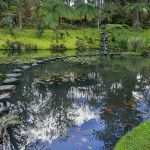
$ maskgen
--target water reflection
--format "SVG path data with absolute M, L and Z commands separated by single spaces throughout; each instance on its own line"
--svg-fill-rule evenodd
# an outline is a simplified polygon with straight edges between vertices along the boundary
M 92 148 L 93 149 L 112 149 L 115 144 L 125 132 L 129 131 L 144 120 L 150 118 L 149 113 L 150 115 L 150 95 L 149 88 L 150 69 L 148 65 L 139 66 L 140 69 L 136 70 L 129 69 L 127 65 L 132 63 L 128 60 L 124 60 L 124 66 L 121 60 L 114 60 L 113 61 L 102 64 L 91 66 L 75 64 L 69 64 L 65 62 L 59 62 L 38 67 L 26 73 L 23 79 L 23 84 L 17 86 L 17 94 L 13 94 L 12 111 L 18 112 L 20 114 L 22 121 L 22 125 L 14 128 L 10 133 L 12 145 L 12 149 L 19 150 L 30 150 L 34 149 L 55 150 L 73 149 L 74 150 L 79 149 L 84 150 Z M 70 81 L 61 85 L 55 84 L 52 86 L 45 86 L 40 84 L 36 84 L 37 79 L 32 74 L 38 74 L 42 76 L 50 76 L 55 73 L 56 74 L 71 74 L 83 76 L 87 76 L 85 81 L 76 81 L 72 82 Z M 124 100 L 136 102 L 137 108 L 133 110 L 122 105 Z M 106 109 L 112 112 L 109 113 L 104 113 Z M 117 63 L 120 61 L 121 66 Z M 140 114 L 147 114 L 145 115 L 138 115 Z

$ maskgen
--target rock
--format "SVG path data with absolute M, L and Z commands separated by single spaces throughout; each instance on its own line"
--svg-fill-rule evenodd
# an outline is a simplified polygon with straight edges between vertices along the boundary
M 62 57 L 56 57 L 56 59 L 62 59 Z
M 43 61 L 38 61 L 35 63 L 39 64 L 43 64 L 45 62 Z
M 1 107 L 0 110 L 0 116 L 2 116 L 8 113 L 9 113 L 9 108 L 7 107 Z
M 21 83 L 19 82 L 21 81 L 15 78 L 8 78 L 10 79 L 5 79 L 3 82 L 3 84 L 8 85 L 17 84 Z
M 38 65 L 39 64 L 35 63 L 31 65 L 33 66 L 33 67 Z
M 0 87 L 0 92 L 10 92 L 15 91 L 16 87 L 15 85 L 3 85 L 1 86 Z
M 12 72 L 17 73 L 22 73 L 24 71 L 21 69 L 16 69 Z
M 57 59 L 55 58 L 50 58 L 50 61 L 55 61 Z
M 22 66 L 21 69 L 26 70 L 28 70 L 32 67 L 28 66 Z
M 50 60 L 49 59 L 45 59 L 44 62 L 50 62 Z
M 0 102 L 6 101 L 10 100 L 11 96 L 10 94 L 3 94 L 1 95 L 0 96 Z
M 22 74 L 18 73 L 20 74 L 14 74 L 16 73 L 12 74 L 6 74 L 6 77 L 9 78 L 18 78 L 22 76 Z

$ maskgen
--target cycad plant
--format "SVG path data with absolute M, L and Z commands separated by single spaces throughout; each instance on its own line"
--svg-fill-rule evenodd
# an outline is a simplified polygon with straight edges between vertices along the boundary
M 73 8 L 66 4 L 67 3 L 62 2 L 62 0 L 48 0 L 42 7 L 44 10 L 45 15 L 44 24 L 47 25 L 48 25 L 55 30 L 56 34 L 56 42 L 58 43 L 59 30 L 60 20 L 62 17 L 67 18 L 69 14 L 70 15 L 75 13 L 73 9 Z
M 75 9 L 77 13 L 77 16 L 81 19 L 82 19 L 84 27 L 86 27 L 86 25 L 88 18 L 93 19 L 94 17 L 95 19 L 98 14 L 98 8 L 96 8 L 96 6 L 90 3 L 86 3 L 80 2 L 82 3 L 78 3 L 74 5 Z
M 140 13 L 147 10 L 150 10 L 150 4 L 148 3 L 132 3 L 127 6 L 127 11 L 134 13 L 133 14 L 133 22 L 132 27 L 136 29 L 140 28 Z

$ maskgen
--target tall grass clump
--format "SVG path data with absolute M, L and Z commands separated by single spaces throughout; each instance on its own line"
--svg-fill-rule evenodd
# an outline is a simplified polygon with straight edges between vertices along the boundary
M 129 38 L 128 41 L 128 50 L 132 52 L 137 52 L 142 51 L 148 48 L 148 42 L 145 38 L 141 37 L 135 37 L 133 38 Z

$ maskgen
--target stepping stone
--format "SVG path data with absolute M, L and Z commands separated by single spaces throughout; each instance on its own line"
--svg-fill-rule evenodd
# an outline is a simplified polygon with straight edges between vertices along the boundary
M 62 57 L 56 57 L 56 59 L 62 59 Z
M 35 63 L 39 64 L 43 64 L 45 62 L 43 61 L 38 61 Z
M 50 62 L 50 60 L 48 59 L 46 59 L 42 61 L 46 62 Z
M 22 74 L 18 73 L 20 74 L 6 74 L 6 77 L 9 78 L 18 78 L 22 76 Z
M 10 92 L 15 91 L 16 87 L 15 85 L 3 85 L 1 86 L 0 87 L 0 92 Z
M 3 84 L 8 85 L 13 85 L 11 84 L 15 85 L 13 84 L 19 84 L 20 82 L 21 81 L 15 78 L 11 78 L 9 79 L 5 79 L 3 82 Z
M 26 70 L 28 70 L 32 67 L 28 66 L 22 66 L 21 69 Z
M 22 73 L 24 71 L 21 69 L 16 69 L 12 72 L 17 73 Z
M 50 58 L 50 61 L 55 61 L 57 59 L 55 58 Z
M 3 94 L 1 95 L 0 96 L 0 102 L 6 101 L 10 100 L 11 96 L 10 94 Z
M 37 66 L 39 64 L 35 63 L 33 64 L 31 65 L 33 66 Z
M 0 116 L 4 116 L 2 115 L 9 113 L 9 108 L 7 107 L 1 107 L 0 110 Z

